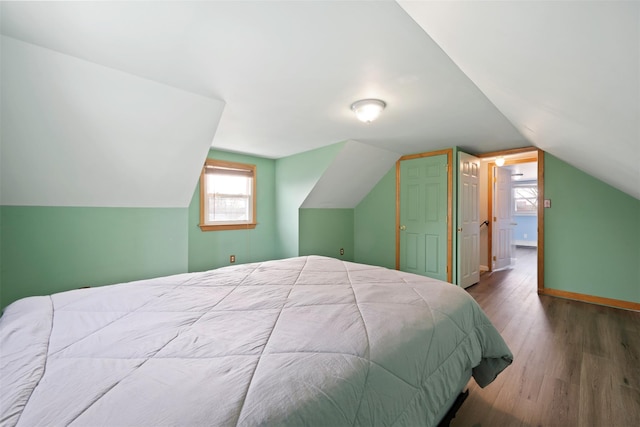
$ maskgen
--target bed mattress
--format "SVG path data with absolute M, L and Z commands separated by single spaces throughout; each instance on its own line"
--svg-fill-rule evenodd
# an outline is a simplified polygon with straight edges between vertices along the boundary
M 252 426 L 257 425 L 364 425 L 434 425 L 451 396 L 458 393 L 460 379 L 471 369 L 478 385 L 485 386 L 513 361 L 508 347 L 474 300 L 460 287 L 422 276 L 318 256 L 310 256 L 227 267 L 213 270 L 27 298 L 9 305 L 0 320 L 1 425 L 182 425 Z

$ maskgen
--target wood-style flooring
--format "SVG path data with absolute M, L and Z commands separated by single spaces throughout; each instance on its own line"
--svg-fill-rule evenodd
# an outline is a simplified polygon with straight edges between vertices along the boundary
M 472 378 L 469 384 L 469 395 L 450 426 L 481 427 L 510 426 L 640 426 L 640 313 L 561 299 L 537 294 L 535 248 L 518 248 L 517 268 L 482 275 L 480 283 L 467 289 L 487 314 L 501 334 L 514 354 L 514 362 L 491 384 L 482 390 Z

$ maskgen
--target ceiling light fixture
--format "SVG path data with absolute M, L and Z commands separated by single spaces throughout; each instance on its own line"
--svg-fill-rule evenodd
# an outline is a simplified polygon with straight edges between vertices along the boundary
M 505 158 L 502 156 L 496 158 L 495 163 L 498 167 L 502 167 L 505 163 Z
M 377 99 L 365 99 L 354 102 L 351 106 L 351 110 L 354 111 L 358 119 L 363 122 L 369 123 L 375 120 L 386 106 L 386 104 L 384 101 Z

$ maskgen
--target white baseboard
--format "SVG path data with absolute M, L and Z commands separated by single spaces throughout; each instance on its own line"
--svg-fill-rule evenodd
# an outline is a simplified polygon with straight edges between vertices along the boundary
M 537 241 L 519 240 L 515 240 L 513 243 L 517 246 L 533 247 L 537 247 Z
M 480 265 L 479 269 L 481 273 L 482 272 L 486 272 L 489 271 L 489 267 L 485 265 Z

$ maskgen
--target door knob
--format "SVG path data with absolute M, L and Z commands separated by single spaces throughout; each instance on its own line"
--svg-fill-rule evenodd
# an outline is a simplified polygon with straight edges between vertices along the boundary
M 406 230 L 406 226 L 404 225 L 400 225 L 400 227 L 399 227 L 401 231 L 402 231 Z

